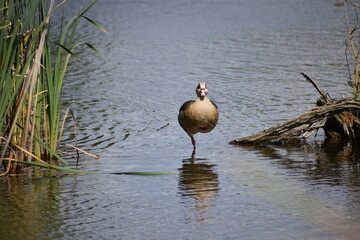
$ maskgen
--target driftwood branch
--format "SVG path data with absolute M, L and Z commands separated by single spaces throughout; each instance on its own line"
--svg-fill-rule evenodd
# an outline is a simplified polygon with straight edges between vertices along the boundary
M 305 77 L 305 79 L 308 81 L 313 85 L 322 97 L 324 101 L 328 103 L 333 101 L 330 97 L 328 93 L 324 93 L 326 92 L 318 85 L 316 81 L 309 77 L 308 74 L 307 74 L 303 72 L 304 73 L 300 73 Z
M 230 142 L 232 144 L 245 144 L 268 143 L 278 143 L 285 142 L 289 141 L 293 139 L 303 139 L 308 137 L 319 129 L 324 127 L 328 119 L 329 119 L 342 112 L 347 111 L 360 111 L 360 102 L 351 100 L 342 100 L 335 103 L 314 108 L 313 110 L 304 113 L 296 117 L 276 126 L 252 135 L 245 137 L 236 139 Z
M 360 113 L 360 101 L 356 101 L 350 98 L 336 101 L 330 98 L 330 96 L 312 79 L 305 73 L 301 73 L 316 89 L 322 97 L 315 108 L 283 123 L 249 136 L 236 139 L 230 142 L 230 144 L 247 144 L 270 143 L 284 143 L 296 139 L 304 139 L 310 136 L 321 128 L 325 130 L 326 137 L 335 138 L 345 138 L 355 140 L 360 137 L 360 121 L 356 116 L 359 111 Z

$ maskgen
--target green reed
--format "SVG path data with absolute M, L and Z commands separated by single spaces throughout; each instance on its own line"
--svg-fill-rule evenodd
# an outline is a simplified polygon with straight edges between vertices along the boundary
M 3 174 L 20 172 L 24 166 L 30 165 L 25 163 L 39 163 L 32 166 L 47 166 L 51 168 L 72 171 L 67 168 L 59 168 L 55 167 L 59 161 L 64 165 L 68 164 L 58 153 L 60 140 L 61 96 L 63 83 L 70 57 L 77 57 L 75 50 L 79 45 L 84 44 L 99 53 L 90 43 L 74 42 L 77 27 L 80 20 L 84 20 L 104 31 L 97 23 L 85 16 L 86 12 L 98 1 L 95 0 L 67 22 L 62 24 L 59 40 L 52 42 L 50 32 L 51 15 L 67 1 L 64 1 L 55 6 L 55 1 L 35 0 L 30 1 L 20 0 L 0 0 L 0 114 L 0 166 L 4 167 Z

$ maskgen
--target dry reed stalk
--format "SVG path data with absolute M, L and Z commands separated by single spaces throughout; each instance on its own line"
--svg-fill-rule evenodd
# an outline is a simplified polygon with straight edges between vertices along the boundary
M 70 144 L 66 143 L 65 145 L 69 146 L 75 149 L 80 151 L 81 152 L 86 154 L 96 159 L 98 159 L 101 157 L 92 154 L 86 151 L 74 146 Z

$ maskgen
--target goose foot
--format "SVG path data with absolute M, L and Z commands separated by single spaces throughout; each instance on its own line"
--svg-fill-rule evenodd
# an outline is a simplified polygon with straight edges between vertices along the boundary
M 196 149 L 194 148 L 192 152 L 191 158 L 193 159 L 194 158 L 196 153 Z

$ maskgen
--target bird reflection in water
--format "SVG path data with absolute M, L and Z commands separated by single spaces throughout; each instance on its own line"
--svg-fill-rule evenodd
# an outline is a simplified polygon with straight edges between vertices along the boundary
M 209 218 L 203 215 L 208 211 L 208 208 L 212 206 L 211 199 L 215 198 L 219 189 L 219 179 L 218 175 L 214 170 L 215 165 L 207 162 L 206 159 L 191 158 L 189 159 L 184 159 L 183 164 L 181 168 L 179 168 L 179 184 L 180 194 L 183 199 L 195 199 L 195 204 L 194 209 L 200 216 L 196 217 L 196 221 L 205 221 Z

